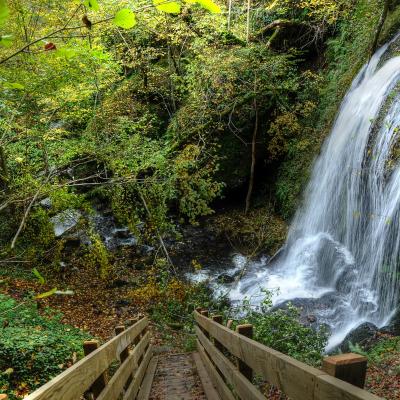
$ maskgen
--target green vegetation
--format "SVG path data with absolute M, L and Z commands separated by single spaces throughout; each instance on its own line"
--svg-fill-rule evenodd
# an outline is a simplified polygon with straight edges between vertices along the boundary
M 254 339 L 262 343 L 294 358 L 313 366 L 321 366 L 322 358 L 327 342 L 328 334 L 324 329 L 318 330 L 302 325 L 299 321 L 299 310 L 295 307 L 290 305 L 284 309 L 271 309 L 272 305 L 271 297 L 272 293 L 266 292 L 263 300 L 260 306 L 254 307 L 249 300 L 244 300 L 242 304 L 237 311 L 239 315 L 245 315 L 245 319 L 239 321 L 239 323 L 251 323 L 254 327 Z
M 306 327 L 299 322 L 299 311 L 296 307 L 289 305 L 286 309 L 272 309 L 272 292 L 265 292 L 265 297 L 259 306 L 255 307 L 250 301 L 245 299 L 240 305 L 232 307 L 223 295 L 218 298 L 211 298 L 209 289 L 203 284 L 189 285 L 171 277 L 165 263 L 158 261 L 157 268 L 150 270 L 145 279 L 146 284 L 135 290 L 131 294 L 136 303 L 142 305 L 156 323 L 162 327 L 164 340 L 180 346 L 187 350 L 193 346 L 194 323 L 193 312 L 197 307 L 213 310 L 213 313 L 223 315 L 225 322 L 232 318 L 236 324 L 250 323 L 255 327 L 254 338 L 258 341 L 308 364 L 316 366 L 320 365 L 328 336 L 325 330 L 315 330 L 310 327 Z
M 0 393 L 7 393 L 11 399 L 16 399 L 40 386 L 69 366 L 75 360 L 83 355 L 83 341 L 90 338 L 89 334 L 84 333 L 73 327 L 61 323 L 61 315 L 50 309 L 46 309 L 39 313 L 36 304 L 31 299 L 27 299 L 23 302 L 18 302 L 7 296 L 0 294 L 0 344 Z
M 211 293 L 203 286 L 192 286 L 181 280 L 171 264 L 165 242 L 180 238 L 181 226 L 207 220 L 217 234 L 228 237 L 234 247 L 251 256 L 264 252 L 272 255 L 284 241 L 288 222 L 297 208 L 314 159 L 328 133 L 340 103 L 355 74 L 370 55 L 385 3 L 380 0 L 256 0 L 250 5 L 207 0 L 150 1 L 98 0 L 42 1 L 0 0 L 0 246 L 1 276 L 23 278 L 35 268 L 54 281 L 71 279 L 74 268 L 95 269 L 104 283 L 142 265 L 137 287 L 129 289 L 129 298 L 138 309 L 147 311 L 158 325 L 170 327 L 165 332 L 182 331 L 185 349 L 193 345 L 191 313 L 196 306 L 210 307 L 230 317 L 227 302 L 211 300 Z M 20 305 L 2 295 L 0 320 L 8 325 L 1 331 L 1 390 L 21 394 L 36 387 L 64 368 L 74 352 L 79 353 L 83 334 L 61 324 L 57 314 L 39 315 L 32 302 Z M 307 363 L 318 366 L 327 335 L 300 325 L 296 308 L 271 312 L 269 296 L 260 310 L 243 303 L 244 320 L 256 325 L 256 339 Z M 137 248 L 111 252 L 93 220 L 98 209 L 134 234 L 138 241 Z M 82 215 L 69 235 L 55 236 L 54 218 L 75 209 Z M 387 40 L 399 26 L 399 3 L 390 0 L 389 12 L 379 40 Z M 154 253 L 142 255 L 140 245 L 153 245 Z M 210 217 L 226 205 L 229 211 Z
M 287 0 L 257 3 L 248 27 L 245 9 L 236 5 L 228 22 L 218 6 L 210 1 L 160 4 L 141 1 L 132 10 L 119 1 L 50 3 L 45 6 L 38 0 L 28 4 L 14 0 L 3 4 L 3 26 L 0 68 L 3 91 L 1 99 L 1 209 L 2 216 L 0 242 L 3 255 L 34 263 L 58 262 L 63 244 L 56 245 L 50 218 L 65 210 L 79 209 L 84 213 L 82 227 L 92 236 L 90 214 L 94 203 L 108 204 L 119 221 L 147 241 L 175 230 L 177 221 L 195 223 L 200 217 L 212 214 L 214 201 L 234 189 L 245 189 L 249 181 L 248 200 L 252 197 L 254 170 L 264 168 L 272 170 L 268 191 L 273 194 L 271 211 L 287 218 L 292 215 L 307 177 L 310 163 L 317 151 L 346 88 L 367 53 L 379 12 L 379 2 L 341 2 L 326 0 L 293 1 Z M 304 30 L 303 43 L 292 31 L 293 25 Z M 107 269 L 105 256 L 97 257 L 102 275 Z M 40 201 L 50 198 L 50 209 L 40 206 Z M 325 71 L 320 68 L 324 61 L 329 66 Z

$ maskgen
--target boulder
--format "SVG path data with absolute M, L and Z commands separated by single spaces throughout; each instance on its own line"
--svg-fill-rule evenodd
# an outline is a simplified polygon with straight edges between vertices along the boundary
M 68 209 L 56 215 L 50 219 L 53 225 L 54 231 L 55 236 L 58 237 L 62 236 L 65 232 L 69 231 L 77 225 L 82 215 L 78 210 Z
M 383 333 L 386 333 L 391 334 L 396 336 L 400 336 L 400 307 L 399 307 L 388 325 L 384 327 L 379 330 Z
M 225 273 L 221 274 L 217 277 L 217 282 L 222 284 L 226 284 L 233 283 L 235 280 L 234 276 L 229 275 Z
M 350 352 L 350 343 L 354 345 L 356 344 L 360 345 L 364 349 L 369 349 L 373 345 L 378 334 L 379 330 L 374 324 L 366 322 L 360 325 L 348 334 L 345 338 L 340 346 L 339 346 L 342 352 Z

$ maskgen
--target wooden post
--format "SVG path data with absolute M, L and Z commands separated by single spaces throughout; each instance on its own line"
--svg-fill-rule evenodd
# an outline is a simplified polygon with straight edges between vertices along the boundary
M 98 377 L 94 382 L 90 388 L 89 390 L 93 395 L 95 400 L 98 397 L 103 390 L 107 384 L 108 380 L 108 374 L 106 370 L 105 372 Z M 93 352 L 94 351 L 99 348 L 99 342 L 96 340 L 91 340 L 89 341 L 85 341 L 83 345 L 84 351 L 84 355 L 86 356 Z
M 232 326 L 234 321 L 231 319 L 230 318 L 227 322 L 227 328 L 230 329 L 231 329 Z
M 238 358 L 237 359 L 237 365 L 239 372 L 241 372 L 251 383 L 253 376 L 253 372 L 251 368 L 246 364 Z M 253 325 L 249 324 L 246 324 L 242 325 L 238 325 L 236 328 L 236 332 L 249 338 L 253 338 Z
M 203 314 L 203 316 L 208 318 L 209 316 L 209 312 L 207 310 L 203 310 L 199 313 L 201 313 L 202 316 Z M 210 338 L 210 336 L 208 332 L 204 329 L 202 329 L 203 332 L 208 339 Z
M 217 349 L 222 352 L 223 352 L 225 348 L 224 347 L 221 343 L 214 338 L 214 344 Z M 222 325 L 223 319 L 224 318 L 220 315 L 217 315 L 212 317 L 212 320 L 217 323 Z
M 323 360 L 323 364 L 322 368 L 326 373 L 339 379 L 347 382 L 361 388 L 364 388 L 366 376 L 367 366 L 367 358 L 358 354 L 350 353 L 347 354 L 343 354 L 329 357 L 327 357 Z

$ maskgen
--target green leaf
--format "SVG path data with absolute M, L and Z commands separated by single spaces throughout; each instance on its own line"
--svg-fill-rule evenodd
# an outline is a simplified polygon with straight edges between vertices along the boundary
M 181 5 L 177 2 L 173 1 L 159 0 L 153 0 L 153 4 L 156 6 L 157 10 L 173 14 L 179 14 L 181 11 Z
M 55 288 L 51 289 L 51 290 L 40 294 L 35 297 L 37 299 L 41 299 L 49 297 L 53 295 L 57 292 L 57 288 Z
M 77 55 L 77 51 L 75 49 L 71 48 L 63 47 L 64 48 L 57 49 L 57 50 L 56 54 L 61 57 L 65 57 L 66 59 L 70 59 L 76 56 Z
M 38 280 L 40 284 L 44 284 L 45 283 L 45 279 L 35 267 L 34 269 L 33 267 L 32 272 L 36 277 Z
M 4 22 L 8 19 L 9 15 L 9 9 L 6 0 L 0 0 L 0 26 L 4 24 Z
M 9 89 L 23 90 L 25 88 L 24 85 L 21 84 L 17 82 L 4 82 L 3 85 L 4 88 Z
M 4 36 L 0 36 L 0 45 L 4 47 L 8 48 L 12 46 L 12 42 L 13 38 L 12 35 L 2 35 Z
M 214 14 L 218 14 L 222 12 L 221 11 L 220 7 L 211 0 L 196 0 L 197 3 L 203 8 Z
M 118 11 L 114 18 L 113 23 L 117 26 L 125 29 L 129 29 L 133 28 L 136 24 L 136 19 L 135 15 L 132 10 L 126 8 L 119 11 Z
M 84 3 L 85 6 L 90 9 L 94 11 L 98 11 L 100 7 L 99 6 L 97 0 L 85 0 Z

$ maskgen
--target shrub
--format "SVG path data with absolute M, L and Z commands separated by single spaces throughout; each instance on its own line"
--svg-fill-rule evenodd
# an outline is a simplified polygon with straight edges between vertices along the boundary
M 47 308 L 42 315 L 39 314 L 36 305 L 32 302 L 18 303 L 14 300 L 0 293 L 0 324 L 4 327 L 0 331 L 0 393 L 7 393 L 11 399 L 18 399 L 42 385 L 61 372 L 70 365 L 73 359 L 82 355 L 82 343 L 89 338 L 88 334 L 82 332 L 75 328 L 61 323 L 61 315 Z
M 311 328 L 303 325 L 299 321 L 299 310 L 291 304 L 284 309 L 271 310 L 272 304 L 271 298 L 272 296 L 271 292 L 266 292 L 266 296 L 259 307 L 253 308 L 248 300 L 244 300 L 239 310 L 240 314 L 245 316 L 240 323 L 251 323 L 254 327 L 254 339 L 257 341 L 307 364 L 315 366 L 320 365 L 328 337 L 326 330 L 322 328 L 317 330 Z

